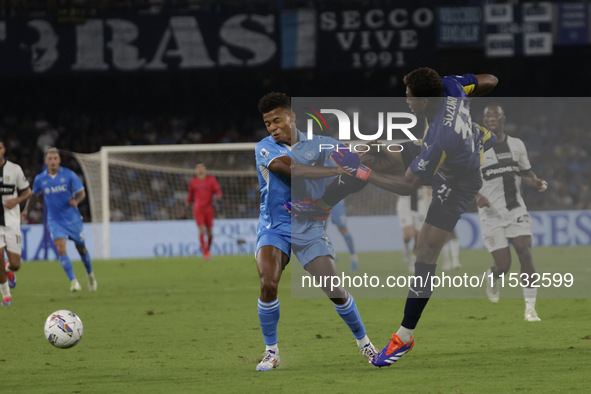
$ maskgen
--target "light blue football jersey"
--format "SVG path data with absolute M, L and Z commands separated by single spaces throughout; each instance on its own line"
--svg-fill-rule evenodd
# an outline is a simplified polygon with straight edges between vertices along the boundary
M 36 176 L 33 185 L 33 193 L 38 194 L 43 194 L 44 198 L 44 203 L 47 207 L 48 221 L 60 224 L 65 227 L 80 223 L 83 220 L 78 209 L 71 206 L 69 202 L 70 197 L 74 198 L 79 191 L 84 189 L 82 182 L 78 176 L 68 168 L 60 167 L 58 173 L 53 176 L 49 174 L 46 170 Z
M 284 204 L 291 199 L 291 182 L 290 177 L 270 171 L 268 167 L 271 162 L 275 159 L 282 156 L 291 157 L 291 148 L 289 145 L 276 143 L 270 135 L 259 142 L 255 148 L 256 164 L 261 198 L 258 231 L 262 229 L 272 230 L 280 235 L 287 236 L 291 235 L 291 217 L 289 212 L 284 208 Z
M 323 167 L 326 166 L 335 166 L 330 159 L 330 154 L 339 143 L 331 137 L 314 135 L 310 141 L 305 133 L 298 131 L 299 142 L 292 146 L 292 158 L 296 163 Z M 313 239 L 324 235 L 324 221 L 311 220 L 303 216 L 297 216 L 292 218 L 292 242 L 296 243 L 296 239 L 302 242 L 306 240 Z M 301 200 L 308 197 L 315 198 L 321 198 L 325 190 L 325 184 L 328 178 L 309 179 L 299 178 L 292 178 L 291 200 Z

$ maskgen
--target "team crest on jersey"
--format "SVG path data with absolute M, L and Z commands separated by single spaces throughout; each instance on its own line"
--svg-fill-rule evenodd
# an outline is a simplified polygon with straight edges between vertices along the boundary
M 262 148 L 260 152 L 261 156 L 265 158 L 269 156 L 269 152 L 264 148 Z
M 311 160 L 313 159 L 315 155 L 314 151 L 309 151 L 304 154 L 304 155 L 307 160 Z
M 10 177 L 8 174 L 3 180 L 3 181 L 10 182 Z
M 61 177 L 63 178 L 60 178 L 60 182 L 65 183 L 66 182 L 65 178 Z

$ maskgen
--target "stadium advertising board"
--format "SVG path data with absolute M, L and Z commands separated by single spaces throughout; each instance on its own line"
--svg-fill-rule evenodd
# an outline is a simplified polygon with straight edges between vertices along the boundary
M 435 10 L 430 8 L 409 6 L 398 8 L 363 8 L 344 10 L 326 10 L 318 12 L 317 23 L 317 59 L 318 67 L 331 70 L 346 69 L 394 68 L 411 67 L 430 63 L 429 57 L 434 55 L 433 51 L 426 49 L 434 47 L 435 27 Z
M 201 254 L 194 221 L 190 220 L 174 221 L 122 222 L 112 223 L 111 258 L 137 258 L 187 256 L 197 256 Z M 533 246 L 574 246 L 591 244 L 591 212 L 583 210 L 574 211 L 546 211 L 530 212 L 532 218 Z M 354 236 L 360 252 L 377 251 L 398 251 L 403 249 L 401 230 L 396 216 L 354 216 L 348 218 L 348 227 Z M 256 233 L 257 219 L 218 219 L 214 228 L 214 242 L 212 246 L 212 255 L 226 255 L 249 254 L 254 256 L 256 244 Z M 479 249 L 483 248 L 478 215 L 473 213 L 463 215 L 457 226 L 458 237 L 461 249 Z M 42 225 L 23 225 L 22 229 L 23 237 L 23 260 L 45 259 L 44 249 L 42 243 L 43 230 Z M 329 226 L 327 232 L 338 253 L 347 251 L 346 245 L 335 226 Z M 94 247 L 93 225 L 87 222 L 84 227 L 88 248 L 92 256 L 97 257 Z M 78 256 L 73 243 L 68 243 L 68 253 L 72 256 Z M 55 259 L 56 254 L 50 250 L 46 258 Z M 372 232 L 363 230 L 372 227 Z
M 556 31 L 557 35 L 556 39 L 556 43 L 560 45 L 582 45 L 590 43 L 589 14 L 589 8 L 587 3 L 564 3 L 562 4 L 557 4 L 557 22 Z
M 482 44 L 482 24 L 483 16 L 481 7 L 442 7 L 437 9 L 438 24 L 437 29 L 437 42 L 439 47 L 480 47 Z
M 518 55 L 532 56 L 541 55 L 551 55 L 553 51 L 552 22 L 553 8 L 551 3 L 543 2 L 539 3 L 526 3 L 518 5 L 506 4 L 498 4 L 486 5 L 484 9 L 486 29 L 485 42 L 486 56 L 491 57 L 508 57 Z
M 279 67 L 278 30 L 278 19 L 275 14 L 254 14 L 248 13 L 236 14 L 198 13 L 193 15 L 139 16 L 120 18 L 88 19 L 80 24 L 58 24 L 40 18 L 27 21 L 13 20 L 0 22 L 0 56 L 11 61 L 0 63 L 0 71 L 4 74 L 55 74 L 96 72 L 166 71 L 234 67 Z

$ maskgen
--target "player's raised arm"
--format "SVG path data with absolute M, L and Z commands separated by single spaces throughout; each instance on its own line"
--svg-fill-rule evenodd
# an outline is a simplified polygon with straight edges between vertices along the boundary
M 475 76 L 477 80 L 477 85 L 475 89 L 468 95 L 472 97 L 478 96 L 482 96 L 486 95 L 491 92 L 498 83 L 498 78 L 491 74 L 477 74 Z
M 338 167 L 324 167 L 309 165 L 293 163 L 290 157 L 285 156 L 281 156 L 276 158 L 269 164 L 268 168 L 273 172 L 296 178 L 305 178 L 314 179 L 330 177 L 339 175 L 343 173 Z

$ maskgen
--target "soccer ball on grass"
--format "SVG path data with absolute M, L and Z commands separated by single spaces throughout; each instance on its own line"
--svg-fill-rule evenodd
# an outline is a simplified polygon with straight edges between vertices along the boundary
M 83 333 L 83 324 L 80 318 L 74 313 L 68 310 L 59 310 L 49 315 L 45 323 L 44 330 L 45 336 L 54 347 L 61 348 L 70 348 L 76 345 L 82 337 Z

